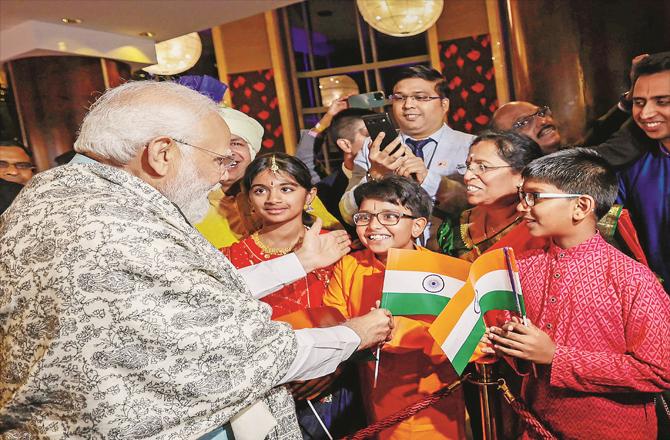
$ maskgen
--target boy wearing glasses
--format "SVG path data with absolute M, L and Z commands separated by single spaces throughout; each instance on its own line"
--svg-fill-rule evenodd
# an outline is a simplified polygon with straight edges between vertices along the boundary
M 656 421 L 653 393 L 670 388 L 670 300 L 652 272 L 606 243 L 596 230 L 597 219 L 609 209 L 617 194 L 617 178 L 608 163 L 591 149 L 577 148 L 561 151 L 535 160 L 523 170 L 518 209 L 527 223 L 531 236 L 551 238 L 550 249 L 529 251 L 518 260 L 522 287 L 530 322 L 527 327 L 517 322 L 489 328 L 486 335 L 493 345 L 484 350 L 528 360 L 536 364 L 537 374 L 524 377 L 523 398 L 532 410 L 551 432 L 559 438 L 587 439 L 656 438 Z
M 415 181 L 399 176 L 390 176 L 380 180 L 367 182 L 356 189 L 356 201 L 360 209 L 353 217 L 357 234 L 365 249 L 345 256 L 335 265 L 334 272 L 323 300 L 325 305 L 335 307 L 347 318 L 365 314 L 380 300 L 388 251 L 392 248 L 416 249 L 415 240 L 422 235 L 432 208 L 431 197 Z M 360 364 L 361 386 L 370 423 L 383 418 L 418 401 L 454 380 L 456 375 L 448 364 L 425 355 L 421 346 L 414 349 L 383 346 L 377 382 L 374 388 L 375 362 Z M 458 392 L 410 418 L 382 432 L 379 439 L 464 439 L 464 407 L 461 393 Z M 396 327 L 402 327 L 414 320 L 396 316 L 394 320 Z M 417 249 L 430 252 L 422 247 Z M 420 328 L 415 331 L 426 331 Z

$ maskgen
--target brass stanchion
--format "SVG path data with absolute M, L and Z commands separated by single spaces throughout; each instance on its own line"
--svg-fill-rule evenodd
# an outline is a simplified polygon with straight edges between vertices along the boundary
M 497 374 L 495 367 L 496 363 L 476 363 L 476 369 L 478 376 L 468 380 L 479 387 L 480 404 L 482 419 L 482 436 L 483 440 L 497 440 L 502 439 L 502 421 L 500 403 L 497 388 L 499 384 Z

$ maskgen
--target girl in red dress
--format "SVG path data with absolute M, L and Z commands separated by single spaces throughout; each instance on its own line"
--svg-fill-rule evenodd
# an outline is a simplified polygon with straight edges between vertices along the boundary
M 242 180 L 243 191 L 247 194 L 252 212 L 262 223 L 261 228 L 241 241 L 221 250 L 236 268 L 242 268 L 279 257 L 294 251 L 300 247 L 305 232 L 315 219 L 307 213 L 311 210 L 311 203 L 316 195 L 316 188 L 311 185 L 311 177 L 307 168 L 300 160 L 284 153 L 274 153 L 259 156 L 248 167 Z M 275 319 L 302 309 L 322 306 L 322 298 L 332 273 L 332 266 L 309 272 L 306 277 L 282 288 L 261 299 L 273 307 L 272 319 Z
M 255 217 L 261 220 L 262 228 L 233 245 L 220 249 L 236 268 L 242 268 L 285 255 L 299 248 L 305 233 L 315 219 L 307 213 L 311 210 L 310 204 L 316 195 L 316 188 L 312 186 L 310 173 L 306 165 L 296 158 L 283 153 L 259 155 L 248 167 L 242 180 L 242 189 L 248 197 L 251 210 Z M 290 384 L 293 395 L 296 400 L 296 410 L 304 438 L 315 439 L 327 439 L 326 434 L 312 411 L 316 411 L 333 437 L 340 438 L 354 431 L 365 423 L 354 369 L 348 365 L 332 375 L 310 381 Z M 322 300 L 332 273 L 332 266 L 309 272 L 306 277 L 260 299 L 273 307 L 272 319 L 280 319 L 284 316 L 303 309 L 323 306 Z

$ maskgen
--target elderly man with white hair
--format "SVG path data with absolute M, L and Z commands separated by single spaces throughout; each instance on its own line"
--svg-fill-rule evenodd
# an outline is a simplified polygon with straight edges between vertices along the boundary
M 291 397 L 281 384 L 326 375 L 357 349 L 374 346 L 388 338 L 392 324 L 388 311 L 378 309 L 361 318 L 335 327 L 294 331 L 286 324 L 270 321 L 270 307 L 254 299 L 248 285 L 260 271 L 241 274 L 190 225 L 207 212 L 207 193 L 224 179 L 234 160 L 229 151 L 229 130 L 212 101 L 188 88 L 168 82 L 139 82 L 122 85 L 103 94 L 84 119 L 75 148 L 80 155 L 70 164 L 36 175 L 0 220 L 0 434 L 24 438 L 199 438 L 212 432 L 250 408 L 268 408 L 270 416 L 257 418 L 258 437 L 301 438 Z M 306 236 L 301 250 L 289 256 L 306 271 L 332 263 L 348 251 L 349 239 L 340 232 L 318 235 L 318 226 Z

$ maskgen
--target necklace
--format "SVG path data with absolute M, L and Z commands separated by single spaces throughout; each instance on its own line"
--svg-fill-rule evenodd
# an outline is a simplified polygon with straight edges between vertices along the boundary
M 310 283 L 308 277 L 314 276 L 327 287 L 330 278 L 329 274 L 324 278 L 322 272 L 327 272 L 322 267 L 306 274 L 304 278 L 295 281 L 289 284 L 284 285 L 281 289 L 270 294 L 264 297 L 263 301 L 268 302 L 272 307 L 285 312 L 290 308 L 290 312 L 294 311 L 294 306 L 288 306 L 289 303 L 300 306 L 300 309 L 311 307 Z M 248 244 L 243 242 L 246 249 L 256 260 L 254 264 L 270 260 L 272 256 L 278 256 L 285 255 L 292 251 L 295 247 L 302 243 L 302 237 L 300 237 L 296 244 L 290 247 L 282 248 L 272 248 L 263 243 L 260 237 L 259 231 L 255 231 L 250 237 L 255 244 L 261 249 L 260 257 Z M 304 289 L 299 285 L 304 283 Z
M 471 226 L 470 217 L 473 211 L 470 211 L 468 215 L 468 220 L 460 225 L 461 238 L 468 249 L 476 249 L 478 252 L 479 250 L 478 246 L 500 235 L 516 224 L 519 220 L 521 216 L 517 216 L 513 221 L 497 231 L 490 236 L 488 236 L 484 228 L 484 239 L 480 241 L 475 243 L 471 235 Z
M 264 243 L 260 237 L 259 231 L 255 231 L 251 236 L 252 239 L 255 243 L 261 250 L 265 254 L 269 256 L 274 255 L 285 255 L 292 251 L 295 247 L 301 240 L 300 240 L 295 244 L 287 247 L 279 248 L 274 248 L 269 246 Z

